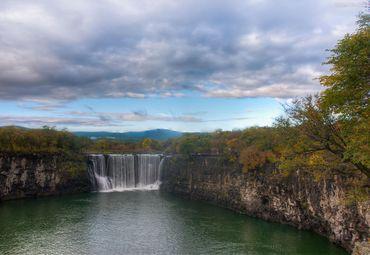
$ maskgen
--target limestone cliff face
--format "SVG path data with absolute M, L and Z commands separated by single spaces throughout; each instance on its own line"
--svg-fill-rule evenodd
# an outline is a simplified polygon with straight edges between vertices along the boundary
M 180 156 L 174 156 L 165 160 L 162 172 L 162 189 L 166 191 L 194 199 L 206 201 L 249 215 L 272 221 L 289 224 L 302 229 L 310 229 L 327 237 L 350 252 L 356 243 L 367 240 L 370 222 L 369 203 L 365 203 L 354 205 L 345 205 L 345 186 L 339 177 L 329 180 L 316 181 L 311 177 L 298 172 L 287 178 L 276 177 L 271 173 L 273 168 L 247 174 L 242 174 L 239 166 L 231 165 L 216 157 L 194 157 L 190 160 Z
M 89 183 L 84 166 L 80 164 L 78 166 L 83 168 L 79 171 L 74 168 L 74 172 L 68 169 L 77 166 L 70 161 L 66 161 L 64 157 L 60 155 L 32 155 L 18 155 L 0 154 L 0 200 L 16 199 L 17 198 L 42 196 L 87 191 L 89 190 Z
M 352 253 L 352 255 L 366 255 L 370 254 L 370 242 L 366 241 L 362 242 L 360 242 L 356 243 Z

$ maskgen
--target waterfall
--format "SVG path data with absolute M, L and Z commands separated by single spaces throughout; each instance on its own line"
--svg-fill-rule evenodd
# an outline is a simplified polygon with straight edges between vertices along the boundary
M 111 181 L 111 189 L 124 189 L 128 188 L 135 187 L 135 183 L 134 160 L 134 156 L 129 154 L 125 155 L 118 155 L 114 154 L 112 155 L 108 155 L 108 166 L 107 164 L 108 172 L 108 176 Z
M 113 191 L 136 190 L 138 189 L 143 190 L 154 190 L 159 189 L 160 181 L 160 173 L 163 160 L 162 156 L 158 154 L 140 154 L 136 155 L 128 154 L 112 154 L 106 155 L 96 154 L 88 155 L 88 174 L 94 190 L 99 191 Z
M 94 154 L 89 156 L 89 160 L 88 171 L 90 180 L 93 186 L 94 190 L 106 190 L 110 188 L 111 186 L 109 181 L 107 177 L 106 179 L 107 174 L 106 169 L 105 159 L 104 155 L 98 155 Z

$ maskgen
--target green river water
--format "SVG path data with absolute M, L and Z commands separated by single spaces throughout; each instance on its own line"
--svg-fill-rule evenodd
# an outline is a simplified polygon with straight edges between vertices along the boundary
M 321 254 L 334 255 L 347 254 L 344 250 L 330 243 L 327 239 L 311 232 L 298 230 L 290 226 L 272 223 L 238 214 L 228 210 L 200 202 L 190 201 L 156 191 L 130 191 L 126 192 L 98 193 L 9 201 L 0 204 L 0 255 L 13 254 L 140 254 L 254 254 L 258 255 L 279 254 L 308 254 L 317 255 Z

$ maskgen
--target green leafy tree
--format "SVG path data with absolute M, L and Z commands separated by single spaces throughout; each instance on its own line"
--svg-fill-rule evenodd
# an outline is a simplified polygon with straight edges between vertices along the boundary
M 331 50 L 332 54 L 325 63 L 331 65 L 330 74 L 320 77 L 320 82 L 328 88 L 319 95 L 310 96 L 297 100 L 291 105 L 286 108 L 287 118 L 282 118 L 276 123 L 280 131 L 285 130 L 283 135 L 287 140 L 287 146 L 283 146 L 280 167 L 290 169 L 301 169 L 305 167 L 311 170 L 335 169 L 344 173 L 350 173 L 358 170 L 370 178 L 370 151 L 369 146 L 370 136 L 369 103 L 370 87 L 369 83 L 370 73 L 369 59 L 370 55 L 370 42 L 369 15 L 361 15 L 358 28 L 355 33 L 346 35 L 343 39 L 339 41 L 335 48 Z
M 277 129 L 280 134 L 280 140 L 278 144 L 280 155 L 279 159 L 280 163 L 279 167 L 284 170 L 288 170 L 306 169 L 310 171 L 338 170 L 349 169 L 354 170 L 354 164 L 350 160 L 345 158 L 346 146 L 342 132 L 335 116 L 325 108 L 321 107 L 319 96 L 309 96 L 304 98 L 298 99 L 286 108 L 287 118 L 279 118 L 275 124 Z
M 370 108 L 369 104 L 370 88 L 370 15 L 361 14 L 358 23 L 358 29 L 352 34 L 347 34 L 343 39 L 339 41 L 335 48 L 331 50 L 332 54 L 325 64 L 331 65 L 331 74 L 320 77 L 320 82 L 328 88 L 322 93 L 322 107 L 331 112 L 336 118 L 340 126 L 342 136 L 345 149 L 343 153 L 343 158 L 353 163 L 363 172 L 369 176 L 370 160 L 370 150 L 369 146 L 370 136 Z
M 331 50 L 332 54 L 325 63 L 331 66 L 329 75 L 320 76 L 320 83 L 328 88 L 323 93 L 323 106 L 328 108 L 338 115 L 339 118 L 356 122 L 361 121 L 369 117 L 370 70 L 370 28 L 369 23 L 370 19 L 370 15 L 361 14 L 358 22 L 359 26 L 356 32 L 352 34 L 348 34 L 341 40 L 337 44 L 335 48 Z

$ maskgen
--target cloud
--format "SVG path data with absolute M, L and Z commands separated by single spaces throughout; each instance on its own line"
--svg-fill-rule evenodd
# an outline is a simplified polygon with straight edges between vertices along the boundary
M 51 126 L 66 126 L 64 125 L 73 126 L 106 126 L 107 122 L 94 118 L 82 118 L 60 117 L 56 117 L 34 116 L 0 116 L 0 122 L 2 126 L 12 125 L 16 125 L 30 127 L 38 127 L 46 125 Z M 110 126 L 116 126 L 116 123 L 109 123 Z
M 306 0 L 300 1 L 281 0 L 278 4 L 260 0 L 239 0 L 173 1 L 167 0 L 151 1 L 147 0 L 123 1 L 111 0 L 103 1 L 19 1 L 2 0 L 0 6 L 0 100 L 48 100 L 60 102 L 84 98 L 112 97 L 117 98 L 175 97 L 184 96 L 184 92 L 193 92 L 210 97 L 276 97 L 285 98 L 303 95 L 320 90 L 318 81 L 312 79 L 326 70 L 320 64 L 325 58 L 325 49 L 333 47 L 337 39 L 353 29 L 357 8 L 338 7 L 333 1 Z M 39 109 L 48 108 L 46 104 L 40 104 Z
M 72 111 L 65 114 L 74 116 L 83 117 L 95 117 L 103 121 L 116 123 L 123 122 L 139 122 L 150 121 L 173 122 L 198 123 L 207 122 L 229 121 L 234 120 L 244 120 L 250 118 L 244 117 L 233 118 L 219 119 L 206 119 L 198 117 L 195 117 L 195 115 L 201 115 L 203 112 L 182 114 L 178 115 L 174 114 L 166 114 L 162 113 L 158 114 L 150 114 L 145 111 L 119 112 L 99 112 L 94 110 L 91 106 L 86 106 L 91 112 Z
M 63 108 L 67 102 L 62 100 L 56 100 L 44 98 L 33 98 L 35 99 L 25 100 L 17 103 L 18 106 L 25 109 L 28 109 L 40 111 L 53 111 L 57 109 Z
M 18 116 L 0 115 L 0 126 L 15 125 L 30 127 L 39 127 L 44 125 L 61 127 L 65 126 L 76 127 L 84 126 L 91 127 L 116 127 L 129 126 L 131 122 L 145 122 L 149 121 L 170 122 L 195 123 L 218 122 L 250 119 L 240 117 L 236 118 L 216 119 L 205 119 L 196 117 L 190 114 L 186 115 L 151 114 L 142 111 L 126 112 L 121 113 L 113 112 L 98 112 L 88 105 L 89 112 L 81 111 L 75 111 L 67 112 L 63 115 L 54 117 L 44 116 Z

